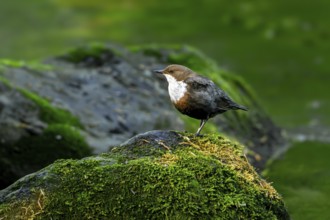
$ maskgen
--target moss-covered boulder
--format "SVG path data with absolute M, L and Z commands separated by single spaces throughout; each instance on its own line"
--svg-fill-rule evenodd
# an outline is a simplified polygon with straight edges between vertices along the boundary
M 7 219 L 290 219 L 281 198 L 271 185 L 261 178 L 248 162 L 242 151 L 242 146 L 218 135 L 207 135 L 203 137 L 195 137 L 191 134 L 168 131 L 152 131 L 132 138 L 121 146 L 113 148 L 111 152 L 79 160 L 58 160 L 53 164 L 37 172 L 23 178 L 4 190 L 0 191 L 0 219 Z
M 13 87 L 10 83 L 3 79 L 0 79 L 0 189 L 4 188 L 26 174 L 36 171 L 52 163 L 57 159 L 64 158 L 81 158 L 91 154 L 91 150 L 78 129 L 80 126 L 78 119 L 65 110 L 53 107 L 49 102 L 41 97 L 26 90 Z

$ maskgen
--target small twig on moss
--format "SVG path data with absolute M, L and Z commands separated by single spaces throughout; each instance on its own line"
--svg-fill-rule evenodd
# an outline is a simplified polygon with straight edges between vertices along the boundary
M 170 151 L 171 151 L 170 147 L 166 145 L 161 141 L 157 141 L 158 144 L 162 146 L 166 149 Z
M 196 157 L 196 154 L 192 153 L 194 152 L 189 151 L 189 152 L 192 156 Z
M 181 137 L 186 140 L 189 141 L 190 141 L 190 138 L 186 136 L 184 136 L 180 134 L 179 133 L 180 137 Z
M 38 199 L 38 201 L 37 202 L 40 209 L 41 211 L 43 208 L 41 204 L 41 199 L 44 199 L 45 195 L 44 191 L 41 189 L 40 188 L 40 193 Z
M 133 191 L 133 189 L 130 189 L 131 192 L 133 192 L 131 193 L 135 195 L 136 193 L 137 192 Z
M 148 143 L 149 143 L 151 142 L 145 139 L 141 139 L 141 141 Z
M 26 216 L 28 212 L 28 208 L 23 206 L 22 209 L 26 210 L 25 211 L 24 215 Z
M 198 149 L 201 149 L 199 145 L 193 143 L 193 142 L 188 141 L 186 142 L 181 142 L 180 145 L 183 144 L 185 144 L 190 145 Z

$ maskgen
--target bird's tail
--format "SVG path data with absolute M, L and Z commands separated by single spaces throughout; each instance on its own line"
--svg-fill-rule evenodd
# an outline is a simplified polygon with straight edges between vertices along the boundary
M 238 110 L 238 109 L 246 111 L 248 111 L 248 108 L 242 105 L 236 104 L 235 102 L 235 105 L 233 107 L 234 110 Z

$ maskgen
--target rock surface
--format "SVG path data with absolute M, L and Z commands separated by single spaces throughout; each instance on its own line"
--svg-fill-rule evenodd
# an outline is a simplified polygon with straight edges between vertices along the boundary
M 167 219 L 290 219 L 281 198 L 270 184 L 260 178 L 242 154 L 242 147 L 221 136 L 211 135 L 196 138 L 191 134 L 168 131 L 152 131 L 134 137 L 118 147 L 113 148 L 112 152 L 78 160 L 60 160 L 41 170 L 25 177 L 0 192 L 0 219 L 7 219 Z
M 183 123 L 168 101 L 165 89 L 165 82 L 160 78 L 154 76 L 150 65 L 155 63 L 154 59 L 139 55 L 135 55 L 120 47 L 120 55 L 115 54 L 115 48 L 98 48 L 78 49 L 62 57 L 48 60 L 47 64 L 51 66 L 51 70 L 44 71 L 22 68 L 9 68 L 2 75 L 16 86 L 30 90 L 51 101 L 52 105 L 66 109 L 79 118 L 84 128 L 89 145 L 93 147 L 95 153 L 106 152 L 110 146 L 114 146 L 142 131 L 167 128 L 183 129 Z

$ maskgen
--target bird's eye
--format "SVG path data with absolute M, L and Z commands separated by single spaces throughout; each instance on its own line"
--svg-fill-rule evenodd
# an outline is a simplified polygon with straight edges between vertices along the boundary
M 175 71 L 171 70 L 169 72 L 170 74 L 174 74 L 172 73 Z

